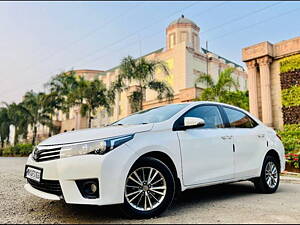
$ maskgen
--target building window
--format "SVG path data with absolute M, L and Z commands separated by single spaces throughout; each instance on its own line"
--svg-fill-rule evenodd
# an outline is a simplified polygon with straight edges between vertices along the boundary
M 186 32 L 181 32 L 180 35 L 180 40 L 181 42 L 185 41 L 188 42 L 188 33 Z
M 191 46 L 195 49 L 197 49 L 197 38 L 198 38 L 196 34 L 194 33 L 192 37 L 192 45 L 194 46 Z
M 175 44 L 175 34 L 170 34 L 169 39 L 169 48 L 173 48 Z

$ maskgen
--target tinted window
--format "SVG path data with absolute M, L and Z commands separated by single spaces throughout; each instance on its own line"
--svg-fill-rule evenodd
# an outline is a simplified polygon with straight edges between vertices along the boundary
M 255 121 L 254 121 L 248 116 L 242 112 L 237 110 L 232 109 L 224 107 L 225 113 L 226 113 L 229 120 L 230 126 L 236 128 L 252 128 L 256 126 L 257 125 Z
M 223 128 L 224 126 L 223 122 L 222 121 L 220 113 L 217 107 L 215 106 L 200 106 L 195 108 L 194 108 L 187 112 L 184 116 L 185 117 L 195 117 L 203 119 L 205 122 L 205 126 L 202 128 Z

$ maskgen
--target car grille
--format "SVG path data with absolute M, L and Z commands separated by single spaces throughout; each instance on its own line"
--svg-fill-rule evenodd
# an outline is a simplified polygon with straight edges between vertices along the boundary
M 39 147 L 35 149 L 33 153 L 33 159 L 38 162 L 53 160 L 61 158 L 60 157 L 60 153 L 61 147 Z
M 54 194 L 60 196 L 62 196 L 62 192 L 61 187 L 59 181 L 55 180 L 42 180 L 41 182 L 37 182 L 30 179 L 27 179 L 27 181 L 32 187 L 36 189 L 47 193 Z

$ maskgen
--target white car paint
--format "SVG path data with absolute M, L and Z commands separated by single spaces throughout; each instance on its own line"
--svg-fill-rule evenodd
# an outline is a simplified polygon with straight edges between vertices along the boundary
M 70 132 L 58 134 L 47 139 L 42 142 L 41 145 L 54 145 L 52 144 L 58 145 L 79 142 L 89 141 L 91 140 L 107 138 L 116 136 L 120 136 L 132 133 L 132 132 L 136 133 L 148 131 L 152 129 L 153 125 L 154 124 L 143 124 L 141 125 L 129 125 L 114 127 L 104 127 L 100 129 L 98 128 L 94 128 L 78 130 Z
M 274 130 L 265 126 L 262 122 L 245 111 L 235 107 L 229 106 L 245 113 L 259 124 L 253 129 L 235 128 L 201 129 L 197 128 L 177 131 L 172 131 L 174 122 L 183 114 L 195 106 L 199 105 L 208 104 L 227 106 L 226 104 L 207 102 L 192 102 L 167 120 L 157 123 L 120 126 L 111 126 L 102 128 L 81 130 L 63 133 L 52 137 L 39 144 L 39 149 L 54 146 L 119 136 L 130 134 L 135 134 L 133 139 L 103 155 L 90 154 L 39 162 L 35 161 L 32 154 L 28 157 L 27 165 L 43 169 L 42 179 L 49 180 L 58 180 L 61 186 L 65 203 L 82 204 L 103 205 L 123 203 L 125 182 L 130 169 L 139 158 L 147 153 L 156 152 L 161 152 L 167 155 L 173 162 L 176 168 L 177 176 L 180 181 L 182 191 L 193 188 L 215 184 L 244 180 L 259 176 L 264 158 L 268 151 L 272 149 L 276 151 L 280 157 L 281 171 L 285 169 L 284 148 Z M 87 199 L 82 196 L 75 182 L 76 180 L 98 178 L 99 182 L 100 197 L 95 199 Z M 26 184 L 25 189 L 29 192 L 43 198 L 52 200 L 60 198 L 55 195 L 39 191 Z M 258 135 L 265 135 L 260 139 Z M 234 143 L 235 153 L 232 147 Z

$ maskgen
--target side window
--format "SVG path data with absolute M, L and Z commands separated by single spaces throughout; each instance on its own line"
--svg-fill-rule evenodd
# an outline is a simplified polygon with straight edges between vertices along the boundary
M 255 121 L 254 121 L 247 115 L 240 111 L 232 109 L 225 107 L 223 107 L 225 112 L 226 113 L 231 127 L 238 128 L 252 128 L 256 126 L 257 125 Z
M 203 119 L 205 122 L 205 126 L 202 128 L 224 128 L 224 125 L 219 111 L 217 107 L 215 106 L 200 106 L 195 108 L 194 108 L 187 112 L 184 116 L 185 117 L 195 117 Z

